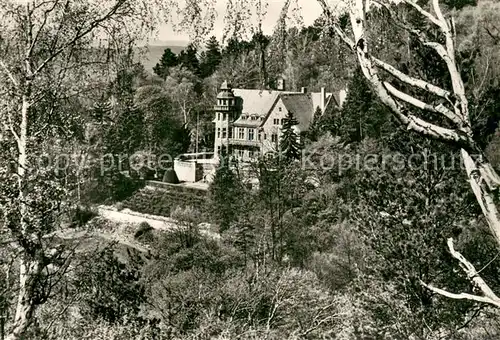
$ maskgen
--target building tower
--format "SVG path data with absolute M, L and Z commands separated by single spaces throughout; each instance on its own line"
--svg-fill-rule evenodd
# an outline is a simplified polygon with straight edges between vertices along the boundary
M 235 96 L 230 85 L 224 80 L 217 97 L 217 104 L 214 108 L 215 114 L 215 137 L 214 152 L 217 158 L 223 150 L 228 154 L 230 154 L 230 141 L 233 137 L 233 126 L 232 124 L 237 117 L 236 116 L 237 105 Z

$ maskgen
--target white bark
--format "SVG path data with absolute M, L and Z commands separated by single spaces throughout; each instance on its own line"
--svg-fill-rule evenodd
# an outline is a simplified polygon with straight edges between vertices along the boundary
M 496 295 L 482 278 L 479 273 L 471 263 L 460 253 L 454 249 L 453 241 L 450 237 L 447 242 L 449 250 L 452 256 L 459 261 L 461 267 L 475 288 L 483 294 L 482 296 L 466 293 L 452 293 L 425 283 L 421 281 L 423 286 L 436 293 L 452 299 L 456 299 L 460 300 L 462 299 L 475 301 L 477 302 L 489 304 L 494 306 L 500 308 L 500 298 Z
M 491 231 L 500 247 L 500 215 L 494 201 L 494 191 L 500 187 L 500 178 L 492 166 L 483 156 L 473 137 L 469 114 L 468 102 L 465 91 L 465 87 L 455 60 L 454 31 L 440 9 L 438 0 L 431 1 L 435 16 L 418 5 L 412 0 L 402 0 L 414 8 L 432 23 L 439 27 L 445 39 L 445 45 L 428 40 L 426 34 L 399 21 L 391 6 L 382 0 L 377 2 L 386 8 L 400 27 L 415 35 L 424 45 L 433 48 L 446 64 L 452 81 L 452 92 L 438 87 L 422 80 L 411 77 L 371 55 L 366 35 L 365 0 L 353 0 L 350 16 L 354 37 L 354 41 L 334 22 L 335 31 L 355 52 L 364 75 L 379 98 L 409 130 L 444 141 L 453 142 L 462 147 L 462 156 L 471 188 L 475 195 Z M 455 294 L 421 283 L 426 287 L 439 294 L 456 299 L 467 299 L 492 304 L 500 308 L 500 300 L 477 274 L 473 266 L 459 253 L 454 251 L 452 239 L 448 244 L 451 254 L 460 261 L 461 265 L 467 273 L 470 281 L 482 291 L 485 297 L 468 294 Z M 433 106 L 397 89 L 389 82 L 381 80 L 376 68 L 381 69 L 406 84 L 426 91 L 431 94 L 447 99 L 453 110 L 449 109 L 443 104 Z M 423 120 L 409 113 L 408 104 L 417 108 L 440 114 L 454 123 L 455 128 L 446 128 Z M 331 22 L 333 18 L 325 0 L 318 0 Z M 471 153 L 478 153 L 471 157 Z
M 500 246 L 500 217 L 491 192 L 488 183 L 493 182 L 498 183 L 498 177 L 495 172 L 491 169 L 491 165 L 487 163 L 479 167 L 466 150 L 462 149 L 462 158 L 468 178 L 469 183 L 479 204 L 491 231 L 497 242 Z

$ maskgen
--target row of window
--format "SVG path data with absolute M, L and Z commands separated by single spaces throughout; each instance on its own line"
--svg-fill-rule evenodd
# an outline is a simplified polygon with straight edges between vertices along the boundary
M 248 150 L 248 156 L 249 158 L 253 158 L 258 156 L 260 152 L 257 150 Z M 234 153 L 235 155 L 241 158 L 244 158 L 245 156 L 245 151 L 243 150 L 237 149 L 239 150 L 235 150 Z M 217 152 L 220 154 L 222 147 L 220 146 L 217 147 Z
M 224 121 L 228 119 L 229 115 L 230 114 L 218 112 L 217 115 L 217 120 L 219 121 L 224 120 Z
M 247 133 L 246 140 L 253 141 L 257 139 L 259 141 L 263 140 L 267 140 L 267 134 L 265 133 L 261 134 L 261 133 L 256 134 L 255 129 L 249 128 Z M 233 138 L 233 129 L 229 129 L 229 136 L 227 128 L 217 128 L 217 138 Z M 241 140 L 245 140 L 245 128 L 237 128 L 237 138 Z M 271 136 L 271 142 L 278 142 L 278 136 L 275 132 Z
M 217 115 L 217 120 L 220 121 L 225 121 L 229 118 L 229 114 L 228 113 L 224 113 L 218 112 Z M 284 125 L 285 120 L 284 118 L 280 119 L 278 118 L 274 118 L 273 120 L 273 124 L 276 125 Z M 248 116 L 242 115 L 241 118 L 244 119 L 250 118 L 250 120 L 255 121 L 262 117 L 254 116 Z
M 234 101 L 233 99 L 218 99 L 218 105 L 221 106 L 226 106 L 230 105 L 229 106 L 233 105 Z

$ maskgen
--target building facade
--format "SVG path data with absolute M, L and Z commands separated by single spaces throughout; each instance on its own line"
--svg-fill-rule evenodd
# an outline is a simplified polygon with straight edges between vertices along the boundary
M 327 93 L 323 87 L 320 93 L 308 93 L 304 87 L 301 92 L 296 92 L 244 89 L 232 89 L 228 83 L 224 82 L 220 89 L 214 109 L 215 113 L 215 137 L 214 152 L 218 155 L 223 152 L 231 155 L 243 161 L 248 161 L 267 154 L 279 151 L 279 147 L 284 120 L 290 111 L 299 123 L 293 128 L 299 133 L 306 131 L 312 122 L 317 111 L 323 114 L 329 106 L 338 104 L 332 93 Z

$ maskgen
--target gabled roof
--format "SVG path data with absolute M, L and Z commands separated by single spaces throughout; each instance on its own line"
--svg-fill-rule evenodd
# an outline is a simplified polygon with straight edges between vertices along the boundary
M 238 101 L 238 105 L 242 108 L 242 115 L 233 123 L 237 126 L 258 127 L 262 125 L 280 98 L 282 99 L 285 106 L 288 111 L 293 112 L 299 122 L 298 128 L 302 131 L 307 130 L 313 119 L 316 108 L 321 106 L 321 92 L 316 92 L 308 93 L 280 91 L 249 89 L 233 89 L 233 92 Z M 331 100 L 335 101 L 332 93 L 326 93 L 326 101 L 327 105 L 331 104 Z
M 312 95 L 310 94 L 294 94 L 292 95 L 282 95 L 281 98 L 284 105 L 287 111 L 292 113 L 297 120 L 299 124 L 298 125 L 299 130 L 303 131 L 307 130 L 313 119 L 315 108 L 313 104 Z
M 279 96 L 280 95 L 286 93 L 292 93 L 289 92 L 265 90 L 247 89 L 234 89 L 233 92 L 235 96 L 241 98 L 239 104 L 242 109 L 242 115 L 247 116 L 247 119 L 238 118 L 235 123 L 236 125 L 255 126 L 260 126 L 269 113 Z M 258 118 L 255 120 L 251 120 L 252 115 Z

